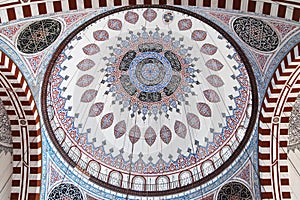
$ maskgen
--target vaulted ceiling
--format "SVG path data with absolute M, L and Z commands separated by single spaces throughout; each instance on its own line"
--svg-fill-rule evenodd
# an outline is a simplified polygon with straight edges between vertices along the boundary
M 296 191 L 298 158 L 297 127 L 297 106 L 295 102 L 299 93 L 299 26 L 300 8 L 297 1 L 270 1 L 234 0 L 220 1 L 133 0 L 97 1 L 93 0 L 33 1 L 0 1 L 0 44 L 1 56 L 0 81 L 1 114 L 3 118 L 0 135 L 1 163 L 5 169 L 3 173 L 12 174 L 1 180 L 1 197 L 15 199 L 111 199 L 115 198 L 134 199 L 138 198 L 153 199 L 185 198 L 190 199 L 297 199 Z

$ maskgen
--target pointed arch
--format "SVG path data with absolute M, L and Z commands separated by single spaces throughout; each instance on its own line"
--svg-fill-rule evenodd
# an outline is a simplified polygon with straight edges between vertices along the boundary
M 259 119 L 259 136 L 258 140 L 259 160 L 259 168 L 261 188 L 261 195 L 262 199 L 290 199 L 291 196 L 289 184 L 287 148 L 288 142 L 288 130 L 289 120 L 293 105 L 300 91 L 300 42 L 286 55 L 275 71 L 269 84 L 263 101 Z
M 11 196 L 11 200 L 26 199 L 38 200 L 40 195 L 40 190 L 42 166 L 41 160 L 42 158 L 42 149 L 40 125 L 40 121 L 38 111 L 30 89 L 24 77 L 14 62 L 4 53 L 0 51 L 0 97 L 7 112 L 11 126 L 13 149 L 13 159 L 12 163 L 13 167 Z

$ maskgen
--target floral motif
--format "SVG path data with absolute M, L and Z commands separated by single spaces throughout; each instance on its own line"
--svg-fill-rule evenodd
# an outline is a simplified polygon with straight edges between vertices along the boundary
M 125 15 L 125 17 L 124 17 L 127 22 L 132 24 L 136 24 L 137 20 L 138 22 L 139 16 L 137 13 L 130 11 L 128 11 Z
M 208 104 L 200 102 L 201 103 L 197 103 L 197 108 L 200 114 L 205 117 L 211 117 L 211 113 L 212 114 L 210 106 Z
M 215 75 L 209 75 L 206 79 L 212 86 L 216 87 L 220 87 L 224 85 L 224 82 L 223 81 L 219 76 Z
M 260 66 L 261 69 L 263 69 L 267 66 L 266 63 L 268 60 L 270 56 L 270 55 L 263 54 L 261 53 L 257 53 L 253 51 L 253 54 L 256 60 Z
M 115 125 L 114 130 L 114 134 L 116 139 L 117 139 L 123 136 L 126 132 L 126 124 L 124 120 L 123 120 L 119 122 Z
M 129 134 L 129 139 L 133 145 L 135 143 L 140 139 L 141 133 L 140 128 L 136 125 L 135 125 L 130 129 Z
M 77 85 L 80 87 L 86 87 L 91 84 L 94 79 L 94 77 L 90 75 L 86 74 L 82 76 L 78 79 L 78 80 L 76 84 Z
M 166 126 L 164 124 L 160 131 L 160 136 L 163 142 L 167 144 L 169 144 L 172 138 L 172 135 L 171 130 Z
M 86 90 L 81 97 L 81 102 L 86 102 L 84 103 L 88 102 L 91 102 L 96 96 L 98 91 L 93 89 L 88 89 L 90 90 Z
M 215 16 L 219 20 L 227 25 L 229 25 L 230 21 L 230 19 L 235 15 L 233 15 L 226 13 L 227 14 L 220 12 L 210 12 L 211 15 Z
M 95 44 L 89 44 L 84 47 L 83 48 L 83 52 L 88 55 L 93 55 L 99 52 L 100 52 L 100 48 Z
M 192 113 L 187 113 L 186 115 L 187 119 L 187 123 L 193 128 L 198 129 L 200 129 L 200 120 L 198 116 Z
M 62 180 L 63 177 L 62 176 L 53 166 L 50 166 L 50 185 L 52 185 L 61 180 Z
M 291 24 L 288 24 L 283 22 L 275 21 L 271 21 L 271 22 L 273 26 L 274 27 L 279 31 L 282 36 L 283 39 L 289 32 L 291 32 L 294 28 L 295 30 L 296 26 Z
M 77 64 L 77 68 L 81 70 L 82 71 L 86 71 L 94 67 L 95 65 L 94 61 L 89 59 L 85 59 L 81 61 Z
M 189 19 L 181 19 L 180 21 L 179 19 L 178 26 L 179 30 L 182 31 L 191 29 L 192 25 L 192 21 Z
M 109 19 L 108 22 L 108 27 L 113 30 L 121 30 L 122 28 L 122 22 L 120 20 L 116 19 Z
M 205 64 L 207 67 L 208 68 L 214 71 L 218 71 L 222 69 L 224 65 L 218 60 L 213 58 L 213 59 L 208 60 Z
M 226 56 L 229 50 L 238 54 L 235 50 L 221 33 L 214 35 L 215 41 L 219 39 L 223 41 L 219 48 L 220 54 L 226 54 L 221 60 L 220 64 L 210 61 L 212 65 L 202 66 L 211 58 L 217 56 L 207 56 L 200 52 L 204 57 L 200 60 L 195 49 L 199 50 L 205 42 L 196 42 L 190 38 L 192 33 L 195 29 L 201 29 L 202 25 L 196 26 L 193 20 L 193 26 L 190 30 L 178 32 L 177 23 L 180 18 L 171 24 L 174 29 L 165 29 L 162 19 L 157 19 L 150 24 L 142 15 L 147 8 L 137 8 L 131 10 L 140 14 L 137 23 L 141 29 L 130 29 L 133 25 L 124 19 L 128 9 L 118 13 L 118 19 L 122 20 L 122 31 L 113 31 L 107 27 L 108 20 L 116 17 L 116 15 L 105 17 L 96 21 L 87 27 L 65 46 L 61 54 L 67 56 L 63 62 L 56 62 L 50 74 L 51 82 L 48 86 L 50 95 L 47 99 L 48 114 L 54 110 L 55 116 L 60 122 L 65 133 L 80 139 L 72 141 L 80 150 L 89 154 L 97 165 L 106 168 L 120 172 L 120 178 L 113 177 L 107 182 L 118 187 L 124 187 L 122 181 L 123 173 L 132 172 L 132 176 L 141 175 L 146 179 L 145 184 L 152 177 L 162 172 L 174 174 L 178 178 L 179 186 L 185 185 L 184 181 L 180 180 L 183 171 L 201 166 L 208 156 L 212 158 L 212 165 L 219 156 L 218 147 L 230 140 L 223 141 L 236 133 L 231 127 L 239 126 L 235 119 L 244 119 L 245 110 L 242 106 L 251 101 L 251 90 L 246 68 L 243 64 L 243 55 L 239 63 L 234 55 Z M 95 41 L 92 34 L 104 26 L 109 34 L 109 46 L 106 50 L 102 49 L 101 42 L 95 42 L 102 52 L 88 57 L 81 48 L 90 43 L 86 43 L 87 38 L 77 39 L 85 35 Z M 208 124 L 203 124 L 212 116 L 213 106 L 219 106 L 208 101 L 202 92 L 208 89 L 213 89 L 218 95 L 226 95 L 219 112 L 213 112 L 215 118 L 225 119 L 219 122 L 215 120 Z M 229 77 L 232 85 L 225 94 L 223 90 L 219 91 L 212 86 L 210 82 L 218 86 L 214 78 L 206 78 L 211 74 L 216 74 L 225 80 Z M 88 103 L 77 102 L 86 89 L 94 89 L 99 93 Z M 83 72 L 76 68 L 76 64 L 86 58 L 94 59 L 94 63 L 88 72 Z M 91 74 L 95 79 L 85 88 L 80 88 L 75 85 L 78 80 L 84 74 Z M 192 132 L 192 142 L 196 146 L 192 149 L 186 146 L 186 142 Z M 72 156 L 71 158 L 81 166 L 85 160 Z M 155 9 L 159 17 L 163 16 L 167 9 Z M 229 73 L 235 63 L 235 78 L 231 79 Z M 75 71 L 80 76 L 67 78 L 66 74 L 70 75 Z M 95 106 L 95 110 L 91 109 L 94 103 L 101 101 L 104 105 Z M 97 168 L 90 164 L 84 168 L 89 171 Z M 89 109 L 96 114 L 87 117 Z M 166 76 L 168 78 L 161 88 L 159 83 L 163 82 Z M 226 102 L 232 112 L 226 112 Z M 211 32 L 208 25 L 206 25 L 207 34 Z M 80 93 L 76 93 L 76 89 L 81 89 Z M 223 164 L 218 162 L 216 168 Z M 161 147 L 161 155 L 157 150 Z M 204 171 L 203 176 L 209 174 Z M 238 107 L 241 101 L 242 108 Z M 234 152 L 236 145 L 230 153 Z M 133 153 L 130 149 L 134 146 Z M 97 171 L 95 179 L 100 171 Z M 143 84 L 138 85 L 135 81 Z M 145 147 L 145 151 L 140 150 Z
M 81 13 L 75 14 L 69 13 L 66 15 L 61 17 L 64 19 L 64 20 L 67 26 L 69 26 L 75 23 L 76 22 L 77 22 L 81 19 L 87 15 L 87 13 Z M 30 0 L 26 0 L 27 2 Z
M 248 163 L 248 164 L 243 167 L 237 175 L 237 177 L 244 180 L 248 183 L 250 183 L 251 177 L 251 170 L 252 172 L 251 168 L 251 164 Z
M 83 200 L 83 196 L 81 192 L 75 185 L 68 183 L 62 183 L 57 186 L 53 188 L 53 189 L 50 193 L 48 197 L 48 200 L 70 200 L 68 199 L 77 200 Z
M 105 30 L 98 30 L 94 32 L 93 33 L 93 38 L 94 36 L 95 40 L 100 41 L 104 41 L 109 39 L 109 35 L 107 31 Z
M 20 24 L 15 24 L 11 26 L 6 26 L 0 29 L 0 33 L 1 33 L 6 36 L 10 39 L 13 40 L 13 38 L 17 33 L 19 31 L 23 24 L 19 23 Z
M 156 11 L 152 10 L 154 9 L 149 8 L 148 9 L 144 11 L 143 16 L 148 22 L 151 22 L 156 19 L 157 15 Z
M 181 122 L 177 120 L 175 122 L 174 129 L 176 134 L 180 137 L 184 139 L 185 138 L 187 133 L 187 129 L 184 123 Z
M 191 38 L 196 41 L 201 41 L 205 40 L 205 39 L 207 35 L 208 34 L 204 31 L 200 30 L 194 30 L 192 33 Z
M 38 21 L 31 24 L 23 30 L 20 34 L 17 39 L 17 46 L 18 48 L 21 52 L 31 54 L 39 52 L 45 49 L 49 46 L 56 40 L 59 35 L 61 31 L 61 25 L 58 21 L 51 19 L 46 19 L 44 20 Z
M 165 57 L 158 53 L 154 52 L 144 52 L 136 56 L 133 60 L 128 71 L 128 75 L 134 87 L 142 91 L 139 95 L 139 99 L 142 101 L 146 101 L 148 96 L 152 96 L 151 93 L 157 93 L 156 97 L 161 96 L 160 90 L 166 87 L 172 78 L 172 68 L 170 62 L 168 61 L 168 57 Z M 121 81 L 123 86 L 128 86 L 124 82 L 121 77 Z M 159 98 L 157 101 L 161 100 Z M 148 61 L 151 60 L 151 63 Z
M 237 34 L 245 43 L 254 48 L 258 50 L 266 52 L 275 50 L 278 47 L 279 43 L 279 38 L 277 34 L 272 27 L 263 21 L 261 20 L 250 17 L 238 17 L 233 23 L 233 28 L 234 30 Z
M 205 98 L 210 102 L 215 103 L 220 102 L 220 98 L 216 91 L 212 90 L 213 89 L 210 89 L 203 91 Z
M 217 47 L 211 44 L 207 44 L 207 43 L 203 45 L 200 50 L 202 53 L 209 55 L 214 55 L 216 53 L 217 49 Z
M 190 49 L 185 49 L 187 53 L 179 53 L 180 49 L 185 46 L 183 45 L 178 46 L 180 39 L 173 40 L 162 42 L 166 38 L 163 33 L 159 33 L 158 30 L 154 33 L 151 31 L 147 32 L 143 28 L 143 32 L 133 33 L 130 32 L 131 37 L 120 39 L 118 46 L 122 46 L 126 47 L 123 51 L 118 48 L 112 48 L 112 57 L 108 59 L 111 65 L 112 66 L 106 69 L 109 74 L 109 79 L 118 80 L 112 83 L 113 88 L 121 87 L 124 90 L 109 90 L 117 96 L 121 97 L 123 102 L 128 102 L 127 100 L 128 94 L 132 98 L 129 104 L 129 108 L 133 111 L 132 118 L 138 112 L 142 112 L 142 118 L 144 121 L 152 115 L 145 115 L 148 113 L 153 113 L 152 117 L 156 120 L 158 119 L 157 114 L 161 115 L 162 113 L 171 111 L 168 107 L 177 107 L 178 101 L 177 97 L 184 92 L 179 90 L 181 82 L 183 77 L 181 71 L 193 62 L 188 53 Z M 191 70 L 187 76 L 188 78 L 192 73 L 193 68 L 190 68 L 185 71 Z M 136 39 L 141 37 L 138 42 Z M 136 104 L 138 107 L 133 108 Z M 175 112 L 179 112 L 178 108 Z M 160 103 L 162 101 L 165 103 Z
M 155 142 L 156 138 L 156 134 L 154 129 L 150 126 L 150 128 L 149 126 L 145 132 L 145 137 L 144 135 L 146 143 L 150 146 L 153 146 L 151 145 Z
M 39 55 L 28 57 L 26 57 L 30 64 L 31 68 L 32 69 L 34 73 L 38 73 L 37 72 L 39 69 L 40 68 L 43 57 L 43 54 L 37 54 Z
M 101 122 L 101 128 L 104 129 L 105 129 L 111 126 L 113 122 L 114 118 L 114 117 L 113 113 L 108 113 L 102 117 Z
M 217 200 L 229 200 L 233 199 L 246 200 L 251 200 L 253 199 L 251 193 L 247 187 L 243 184 L 238 182 L 232 182 L 225 184 L 220 190 L 217 196 Z
M 167 12 L 163 14 L 163 22 L 167 24 L 172 22 L 174 18 L 174 16 L 172 12 Z
M 90 109 L 89 112 L 89 117 L 95 117 L 101 114 L 103 110 L 104 106 L 104 103 L 99 102 L 94 104 L 93 104 Z

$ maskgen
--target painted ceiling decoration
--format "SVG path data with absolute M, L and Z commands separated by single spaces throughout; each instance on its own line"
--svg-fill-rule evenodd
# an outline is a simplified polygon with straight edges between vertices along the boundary
M 280 42 L 279 38 L 275 30 L 269 25 L 265 22 L 261 20 L 251 17 L 239 17 L 234 20 L 233 24 L 233 28 L 236 33 L 241 39 L 243 41 L 251 47 L 261 51 L 267 52 L 275 50 L 278 46 Z
M 8 152 L 12 153 L 12 140 L 11 129 L 11 125 L 8 117 L 7 112 L 4 107 L 2 100 L 0 98 L 0 153 L 3 151 L 7 153 Z
M 50 193 L 48 197 L 48 200 L 64 200 L 68 199 L 77 200 L 82 200 L 84 199 L 82 194 L 78 187 L 75 186 L 75 185 L 68 183 L 62 183 L 53 188 L 53 189 Z
M 292 181 L 297 179 L 297 170 L 292 159 L 298 151 L 297 135 L 299 76 L 300 9 L 295 0 L 285 1 L 257 1 L 229 0 L 219 1 L 167 0 L 112 1 L 72 0 L 58 1 L 38 0 L 34 1 L 0 0 L 0 119 L 0 156 L 2 145 L 11 147 L 13 161 L 11 199 L 82 199 L 87 200 L 110 199 L 202 199 L 206 200 L 225 199 L 297 199 L 297 186 Z M 8 133 L 6 127 L 11 129 L 11 141 Z M 177 4 L 173 8 L 166 4 Z M 12 142 L 1 143 L 1 139 Z M 5 123 L 6 116 L 10 124 Z
M 20 33 L 17 39 L 17 48 L 22 52 L 28 54 L 33 54 L 42 51 L 52 44 L 57 38 L 59 35 L 61 31 L 61 25 L 59 21 L 51 19 L 46 19 L 44 20 L 38 21 L 33 23 L 29 25 L 23 30 Z
M 221 187 L 221 188 L 217 196 L 217 200 L 231 200 L 235 199 L 242 200 L 252 200 L 253 198 L 250 191 L 243 183 L 237 182 L 230 182 Z
M 224 164 L 232 162 L 234 152 L 240 150 L 249 137 L 255 119 L 256 91 L 253 75 L 246 58 L 233 41 L 224 31 L 206 19 L 178 8 L 165 7 L 147 8 L 133 8 L 114 10 L 115 11 L 94 18 L 71 34 L 70 39 L 64 41 L 54 56 L 46 74 L 44 83 L 45 91 L 43 104 L 47 128 L 54 142 L 61 147 L 60 153 L 72 164 L 87 170 L 87 174 L 94 175 L 93 180 L 100 184 L 107 181 L 102 178 L 108 176 L 110 185 L 119 187 L 123 192 L 127 191 L 129 182 L 133 191 L 147 191 L 153 193 L 177 188 L 184 182 L 188 185 L 202 181 L 221 172 Z M 171 187 L 170 180 L 176 184 Z M 158 186 L 153 190 L 152 184 Z

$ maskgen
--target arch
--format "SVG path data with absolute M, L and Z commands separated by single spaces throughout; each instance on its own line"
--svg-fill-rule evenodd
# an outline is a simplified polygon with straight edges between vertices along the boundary
M 190 184 L 194 182 L 192 174 L 189 170 L 187 170 L 182 172 L 181 172 L 178 179 L 179 179 L 180 185 L 180 186 L 184 186 Z
M 41 165 L 42 153 L 42 147 L 39 115 L 30 89 L 24 77 L 14 62 L 4 53 L 0 50 L 0 97 L 8 114 L 11 125 L 13 148 L 13 169 L 12 180 L 11 199 L 39 199 L 40 193 L 41 173 L 42 169 Z
M 159 191 L 164 191 L 169 189 L 170 187 L 170 180 L 168 176 L 160 176 L 156 178 L 156 190 Z
M 66 137 L 63 131 L 64 131 L 62 127 L 57 127 L 54 132 L 59 143 L 62 144 L 65 140 Z
M 120 186 L 122 185 L 123 177 L 121 173 L 117 171 L 111 171 L 108 176 L 108 183 L 109 183 L 116 186 Z
M 103 7 L 124 6 L 141 4 L 142 5 L 182 5 L 217 8 L 235 10 L 246 12 L 254 12 L 256 13 L 299 21 L 300 16 L 299 14 L 300 10 L 297 6 L 297 3 L 293 3 L 292 1 L 287 2 L 275 1 L 274 2 L 266 1 L 256 2 L 258 1 L 228 0 L 221 1 L 215 0 L 208 1 L 186 0 L 173 1 L 161 0 L 147 0 L 131 1 L 109 0 L 94 1 L 90 0 L 81 0 L 73 1 L 75 0 L 58 1 L 52 0 L 50 1 L 44 0 L 38 1 L 12 1 L 8 3 L 4 3 L 0 4 L 0 19 L 2 23 L 27 17 L 31 17 L 39 15 L 48 14 L 64 11 L 80 10 Z
M 269 84 L 263 101 L 259 119 L 259 126 L 258 130 L 259 136 L 258 146 L 259 154 L 259 168 L 261 188 L 261 195 L 262 199 L 291 199 L 288 174 L 288 160 L 287 153 L 289 116 L 291 115 L 292 107 L 300 90 L 300 82 L 299 78 L 300 74 L 300 59 L 299 55 L 300 49 L 300 42 L 285 56 L 275 71 Z
M 244 136 L 243 132 L 246 128 L 244 126 L 240 126 L 240 128 L 239 126 L 236 132 L 236 139 L 237 141 L 241 141 Z
M 78 164 L 78 162 L 82 159 L 80 159 L 82 154 L 81 151 L 76 147 L 74 146 L 70 148 L 68 154 L 73 161 Z
M 232 154 L 232 150 L 230 146 L 226 145 L 220 150 L 220 156 L 223 161 L 226 161 Z
M 201 169 L 203 176 L 204 177 L 212 173 L 215 169 L 215 168 L 212 161 L 210 160 L 205 161 L 202 165 L 201 168 Z
M 97 178 L 98 177 L 101 170 L 101 167 L 98 162 L 97 162 L 93 160 L 91 161 L 89 161 L 87 169 L 87 172 L 91 175 Z
M 144 191 L 146 190 L 146 179 L 144 177 L 140 176 L 135 176 L 132 180 L 132 188 L 133 190 Z

